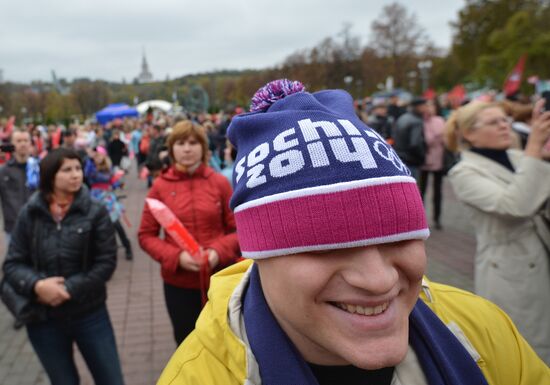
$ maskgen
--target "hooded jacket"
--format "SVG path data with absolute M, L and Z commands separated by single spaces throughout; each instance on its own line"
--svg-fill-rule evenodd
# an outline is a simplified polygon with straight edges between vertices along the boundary
M 40 192 L 35 193 L 22 209 L 12 233 L 12 237 L 3 269 L 6 278 L 19 293 L 30 298 L 35 298 L 34 286 L 38 280 L 53 276 L 61 276 L 65 278 L 65 286 L 72 298 L 58 307 L 47 307 L 48 318 L 60 318 L 80 316 L 95 310 L 106 302 L 106 283 L 112 275 L 116 266 L 116 243 L 113 227 L 106 209 L 99 203 L 90 198 L 88 190 L 84 185 L 76 196 L 66 215 L 60 223 L 56 223 L 50 213 L 48 203 Z M 32 266 L 35 259 L 38 263 L 38 271 Z M 88 247 L 87 257 L 85 262 L 85 247 Z
M 234 262 L 239 255 L 239 249 L 234 216 L 229 207 L 229 201 L 232 191 L 230 184 L 226 178 L 204 165 L 200 165 L 192 175 L 178 171 L 172 166 L 161 174 L 155 181 L 147 196 L 162 201 L 175 215 L 204 249 L 212 248 L 217 252 L 220 259 L 219 269 Z M 154 259 L 161 264 L 161 272 L 163 280 L 168 284 L 178 287 L 196 289 L 200 288 L 199 274 L 182 269 L 179 265 L 179 256 L 182 250 L 166 232 L 163 239 L 159 237 L 160 226 L 151 213 L 149 207 L 145 204 L 138 234 L 140 246 Z
M 244 261 L 220 272 L 212 278 L 209 299 L 197 322 L 196 328 L 174 354 L 158 381 L 157 385 L 234 384 L 258 385 L 262 383 L 258 366 L 248 341 L 242 316 L 242 296 L 247 284 L 251 261 Z M 489 384 L 510 385 L 546 384 L 550 379 L 550 371 L 527 344 L 508 317 L 495 305 L 470 293 L 444 285 L 432 283 L 424 279 L 421 298 L 453 332 L 476 361 Z M 412 357 L 408 353 L 404 362 L 397 366 L 393 384 L 426 384 L 425 378 Z

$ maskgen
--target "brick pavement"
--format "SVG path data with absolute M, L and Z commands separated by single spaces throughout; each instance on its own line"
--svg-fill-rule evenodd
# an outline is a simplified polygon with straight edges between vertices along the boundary
M 127 229 L 134 251 L 134 261 L 129 262 L 124 259 L 124 250 L 120 247 L 118 267 L 108 286 L 108 306 L 114 327 L 126 383 L 136 385 L 153 385 L 176 346 L 172 337 L 171 327 L 164 304 L 161 282 L 158 265 L 142 252 L 138 246 L 136 234 L 146 189 L 144 182 L 137 180 L 132 168 L 132 173 L 127 179 L 126 193 L 128 198 L 124 201 L 132 227 Z M 444 198 L 443 231 L 434 231 L 427 243 L 428 265 L 428 275 L 432 280 L 451 284 L 466 289 L 472 290 L 474 240 L 471 229 L 460 205 L 456 201 L 449 186 L 445 183 Z M 41 385 L 49 383 L 29 343 L 24 329 L 16 331 L 12 328 L 13 320 L 5 308 L 0 304 L 0 384 L 11 385 Z M 76 352 L 78 366 L 83 385 L 91 385 L 93 382 L 80 355 Z M 0 234 L 0 251 L 3 261 L 5 242 Z M 428 213 L 431 206 L 428 202 L 427 207 Z

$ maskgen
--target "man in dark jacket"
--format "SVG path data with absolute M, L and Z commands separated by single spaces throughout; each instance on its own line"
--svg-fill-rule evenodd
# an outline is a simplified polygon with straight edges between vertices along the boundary
M 409 111 L 400 116 L 396 123 L 395 131 L 393 137 L 395 142 L 394 145 L 395 150 L 399 156 L 409 168 L 414 178 L 418 180 L 419 168 L 424 162 L 426 147 L 423 134 L 424 128 L 423 118 L 426 108 L 426 100 L 422 98 L 415 98 L 411 103 Z
M 120 167 L 122 158 L 128 154 L 128 151 L 126 145 L 120 138 L 120 131 L 113 131 L 112 138 L 107 147 L 108 154 L 111 160 L 113 167 Z
M 149 149 L 145 163 L 145 166 L 149 169 L 150 173 L 148 181 L 148 187 L 150 187 L 152 183 L 153 178 L 159 175 L 162 169 L 164 164 L 160 157 L 160 152 L 166 149 L 165 144 L 164 130 L 162 126 L 158 124 L 156 124 L 150 128 L 150 142 Z
M 392 132 L 393 118 L 390 116 L 388 116 L 388 110 L 386 106 L 382 104 L 373 106 L 366 121 L 367 125 L 372 128 L 380 134 L 384 139 L 388 139 L 392 138 Z
M 27 186 L 26 167 L 27 161 L 31 153 L 31 137 L 28 131 L 20 129 L 15 129 L 11 136 L 11 142 L 14 146 L 14 150 L 11 158 L 8 163 L 0 168 L 0 197 L 4 221 L 4 229 L 8 240 L 20 210 L 27 201 L 30 196 L 32 191 Z

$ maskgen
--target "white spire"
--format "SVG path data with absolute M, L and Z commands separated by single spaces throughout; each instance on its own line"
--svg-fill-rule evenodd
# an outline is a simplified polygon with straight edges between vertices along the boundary
M 147 61 L 144 47 L 142 47 L 142 57 L 141 72 L 138 76 L 138 81 L 141 83 L 145 83 L 150 82 L 153 80 L 153 76 L 149 69 Z

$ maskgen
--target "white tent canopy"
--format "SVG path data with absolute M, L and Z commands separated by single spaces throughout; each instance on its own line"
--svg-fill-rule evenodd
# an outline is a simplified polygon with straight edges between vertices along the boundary
M 165 112 L 167 112 L 171 110 L 173 106 L 173 104 L 169 102 L 162 100 L 150 100 L 141 103 L 136 106 L 137 111 L 141 114 L 145 114 L 150 107 L 154 109 L 159 109 Z

